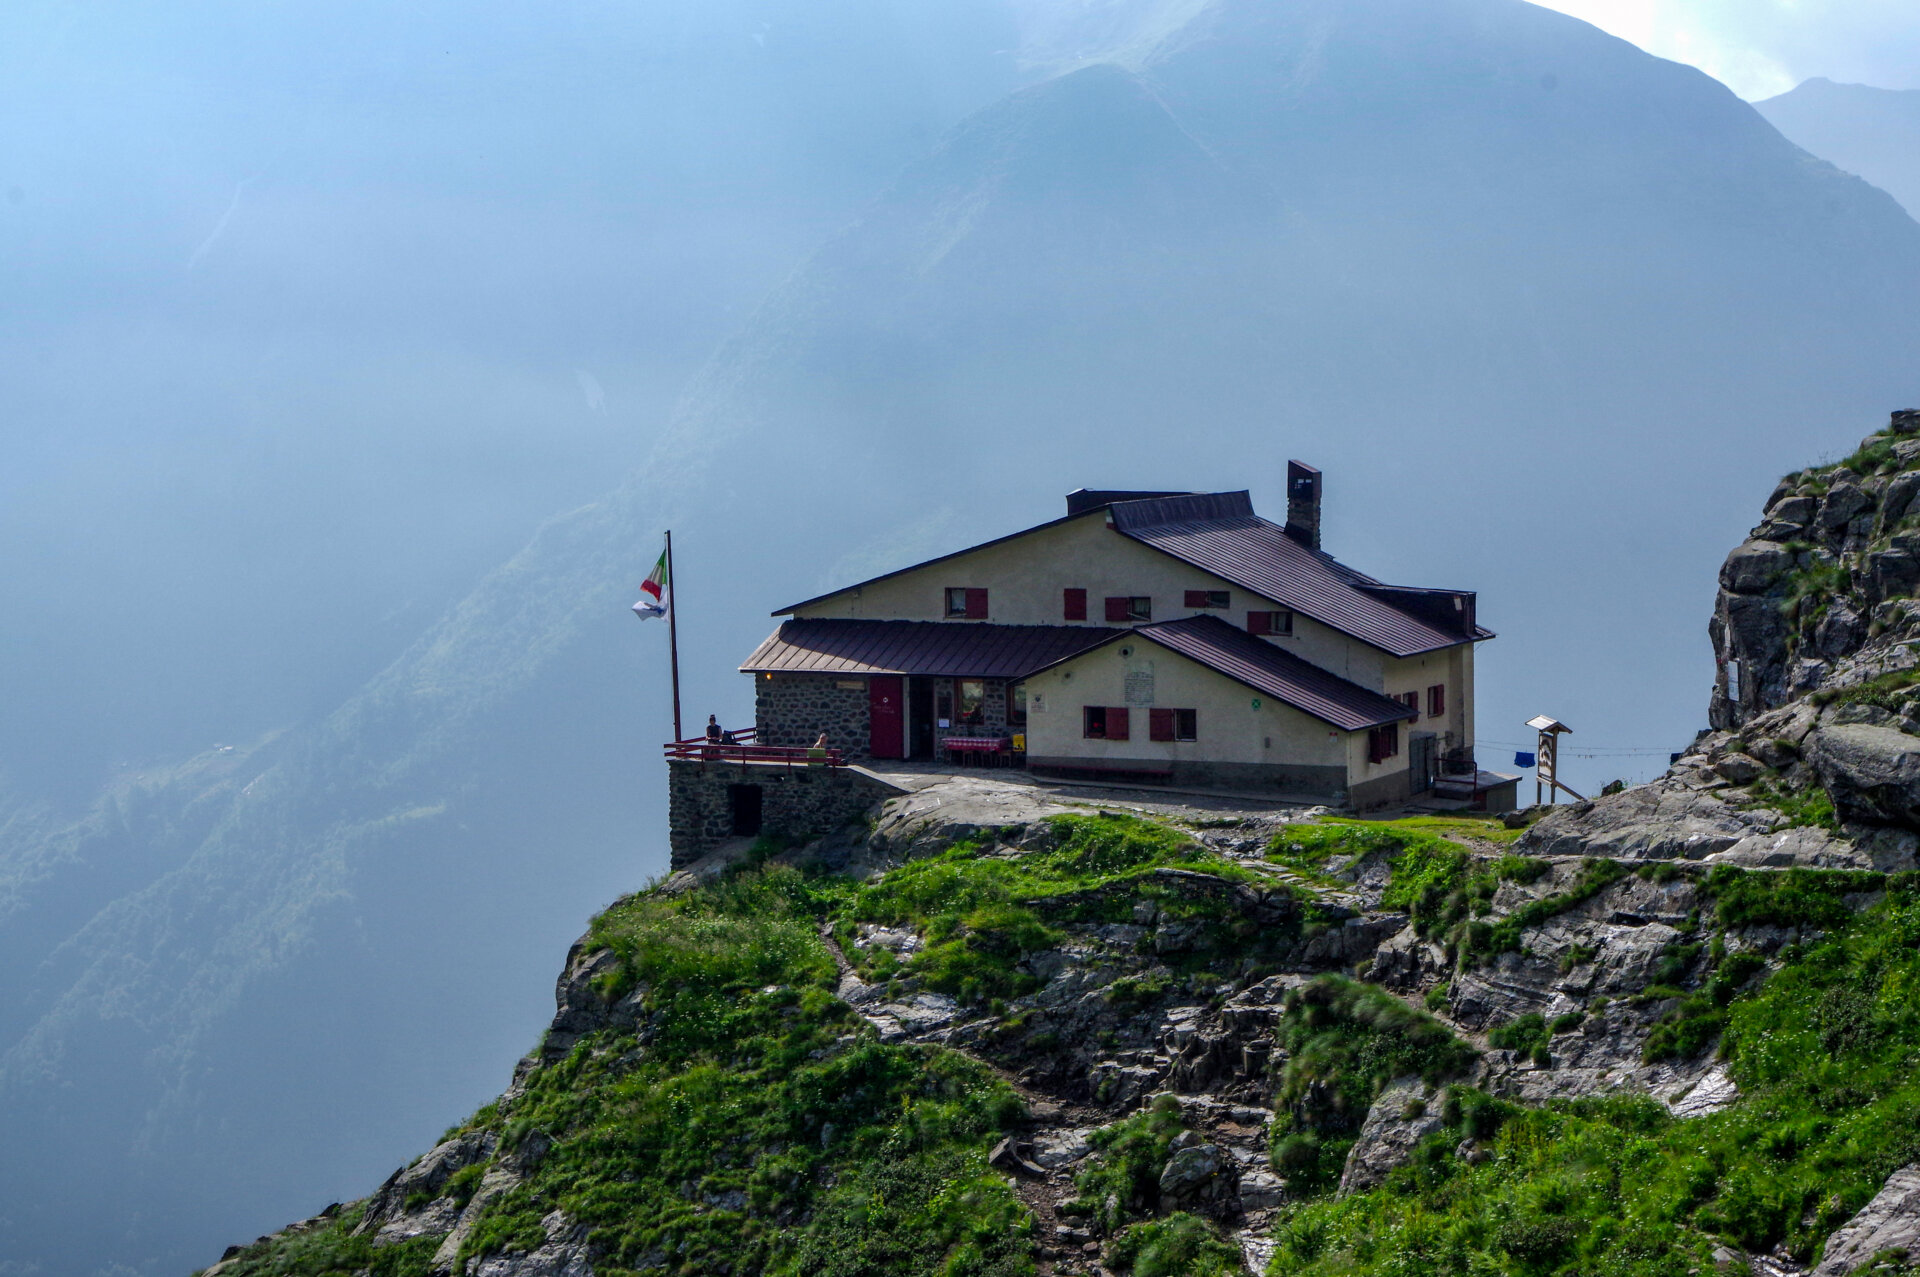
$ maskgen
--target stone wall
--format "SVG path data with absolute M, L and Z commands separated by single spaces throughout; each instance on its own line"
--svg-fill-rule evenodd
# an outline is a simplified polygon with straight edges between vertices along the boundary
M 671 760 L 669 766 L 671 867 L 678 870 L 716 849 L 723 842 L 734 836 L 734 788 L 742 786 L 758 787 L 761 806 L 761 834 L 798 844 L 865 820 L 874 807 L 906 791 L 863 769 Z
M 865 678 L 833 675 L 775 673 L 755 676 L 756 719 L 759 743 L 780 746 L 811 746 L 824 731 L 831 747 L 841 750 L 850 761 L 870 758 L 870 722 L 868 685 Z

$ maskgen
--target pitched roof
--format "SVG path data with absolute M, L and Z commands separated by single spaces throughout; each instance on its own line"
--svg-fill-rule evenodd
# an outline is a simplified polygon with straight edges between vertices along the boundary
M 1116 531 L 1396 656 L 1409 656 L 1494 636 L 1473 622 L 1470 603 L 1461 609 L 1458 624 L 1441 624 L 1446 606 L 1455 598 L 1472 600 L 1467 592 L 1414 590 L 1384 585 L 1289 536 L 1282 527 L 1253 514 L 1245 492 L 1121 502 L 1111 506 Z M 1410 610 L 1422 596 L 1442 607 L 1420 606 L 1425 617 Z
M 1128 631 L 1088 626 L 1024 626 L 978 623 L 896 621 L 855 619 L 798 619 L 785 622 L 739 668 L 745 672 L 800 672 L 860 675 L 890 673 L 1015 679 Z
M 1242 631 L 1215 616 L 1204 615 L 1142 625 L 1126 633 L 1148 640 L 1345 731 L 1364 730 L 1416 716 L 1416 711 L 1405 704 L 1332 674 L 1265 640 Z M 1109 643 L 1123 635 L 1113 634 L 1102 642 Z
M 1104 511 L 1111 515 L 1113 530 L 1400 658 L 1494 637 L 1494 633 L 1474 623 L 1471 592 L 1388 586 L 1289 536 L 1282 527 L 1254 514 L 1249 492 L 1150 494 L 1083 490 L 1069 496 L 1073 514 L 902 568 L 774 611 L 782 616 L 844 593 Z M 1455 599 L 1464 601 L 1464 610 L 1454 611 Z

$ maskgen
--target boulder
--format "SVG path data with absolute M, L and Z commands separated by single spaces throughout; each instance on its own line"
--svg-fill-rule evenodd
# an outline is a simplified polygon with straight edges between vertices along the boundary
M 1720 581 L 1723 588 L 1738 593 L 1761 594 L 1793 568 L 1793 556 L 1785 547 L 1769 541 L 1750 541 L 1734 549 L 1721 568 Z
M 1893 1251 L 1908 1256 L 1920 1255 L 1920 1164 L 1911 1164 L 1894 1172 L 1877 1195 L 1856 1215 L 1827 1239 L 1820 1262 L 1812 1271 L 1812 1277 L 1846 1277 L 1867 1267 L 1876 1256 Z
M 1737 785 L 1749 784 L 1761 775 L 1766 768 L 1760 761 L 1744 753 L 1735 752 L 1724 756 L 1715 764 L 1714 769 L 1721 777 Z
M 1838 660 L 1852 653 L 1860 646 L 1866 635 L 1866 621 L 1845 600 L 1836 599 L 1816 627 L 1813 645 L 1820 654 L 1831 660 Z
M 1856 517 L 1870 508 L 1873 499 L 1859 484 L 1845 479 L 1834 485 L 1822 500 L 1816 521 L 1819 528 L 1837 534 Z
M 1200 1142 L 1175 1150 L 1163 1169 L 1159 1179 L 1161 1194 L 1178 1199 L 1184 1199 L 1201 1195 L 1220 1175 L 1228 1161 L 1220 1148 L 1210 1143 Z
M 1872 824 L 1920 826 L 1920 739 L 1887 727 L 1864 724 L 1847 724 L 1820 728 L 1809 737 L 1808 757 L 1842 819 Z
M 1872 599 L 1879 600 L 1910 596 L 1920 584 L 1920 562 L 1909 552 L 1898 548 L 1875 552 L 1868 556 L 1867 579 Z
M 1368 1190 L 1379 1185 L 1392 1170 L 1410 1160 L 1413 1149 L 1422 1139 L 1443 1127 L 1439 1100 L 1416 1075 L 1393 1080 L 1374 1101 L 1347 1159 L 1338 1190 L 1342 1195 Z
M 1555 856 L 1600 856 L 1627 859 L 1701 859 L 1730 847 L 1753 834 L 1770 832 L 1777 818 L 1769 814 L 1736 808 L 1709 794 L 1663 783 L 1632 788 L 1591 802 L 1557 808 L 1524 834 L 1515 847 L 1525 854 Z
M 1816 498 L 1805 495 L 1789 495 L 1781 498 L 1768 507 L 1764 516 L 1767 522 L 1803 529 L 1810 524 L 1817 510 Z
M 1910 511 L 1915 496 L 1920 493 L 1920 471 L 1910 471 L 1894 477 L 1883 496 L 1882 503 L 1883 525 L 1891 527 Z M 1919 446 L 1912 451 L 1920 452 Z

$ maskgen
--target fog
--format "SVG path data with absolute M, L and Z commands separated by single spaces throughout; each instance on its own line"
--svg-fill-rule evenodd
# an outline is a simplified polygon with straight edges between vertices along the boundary
M 560 5 L 527 17 L 450 7 L 198 5 L 166 16 L 16 7 L 0 20 L 0 420 L 9 464 L 0 469 L 0 1106 L 16 1156 L 0 1174 L 0 1274 L 189 1272 L 254 1234 L 365 1191 L 500 1087 L 541 1027 L 564 948 L 594 910 L 664 868 L 665 635 L 625 612 L 667 526 L 676 530 L 687 712 L 748 720 L 751 692 L 734 669 L 794 598 L 1052 517 L 1076 487 L 1249 488 L 1274 513 L 1288 456 L 1327 471 L 1327 548 L 1384 580 L 1480 590 L 1480 754 L 1499 763 L 1539 711 L 1570 722 L 1574 784 L 1649 777 L 1705 723 L 1713 574 L 1783 471 L 1839 454 L 1914 398 L 1920 229 L 1886 193 L 1804 155 L 1720 83 L 1518 0 L 710 2 Z

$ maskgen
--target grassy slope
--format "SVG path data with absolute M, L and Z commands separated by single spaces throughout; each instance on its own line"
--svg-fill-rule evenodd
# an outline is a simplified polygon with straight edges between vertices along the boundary
M 903 965 L 882 951 L 855 955 L 873 977 L 940 989 L 988 1009 L 1029 987 L 1018 960 L 1073 922 L 1127 917 L 1142 896 L 1211 930 L 1186 967 L 1157 976 L 1190 996 L 1232 972 L 1259 973 L 1264 939 L 1166 885 L 1163 867 L 1243 880 L 1251 872 L 1146 821 L 1105 817 L 1062 817 L 1050 845 L 1012 858 L 966 843 L 862 886 L 764 865 L 680 897 L 634 896 L 595 920 L 595 935 L 623 958 L 606 993 L 643 989 L 648 1014 L 638 1035 L 600 1034 L 531 1076 L 524 1096 L 472 1118 L 511 1145 L 538 1130 L 555 1144 L 528 1184 L 494 1204 L 467 1253 L 537 1246 L 541 1218 L 558 1207 L 589 1227 L 604 1253 L 599 1273 L 1012 1274 L 1031 1272 L 1027 1212 L 984 1155 L 1020 1112 L 1020 1098 L 988 1068 L 946 1049 L 882 1044 L 831 995 L 835 969 L 819 928 L 850 936 L 858 920 L 914 926 L 930 943 Z M 1338 1200 L 1328 1194 L 1358 1114 L 1391 1075 L 1456 1076 L 1468 1055 L 1436 1022 L 1356 980 L 1327 976 L 1296 995 L 1280 1031 L 1291 1057 L 1276 1079 L 1275 1163 L 1314 1195 L 1286 1211 L 1274 1273 L 1682 1273 L 1701 1264 L 1716 1235 L 1759 1250 L 1781 1241 L 1803 1256 L 1874 1191 L 1889 1170 L 1920 1154 L 1920 903 L 1910 882 L 1894 881 L 1881 903 L 1856 916 L 1841 897 L 1879 885 L 1878 875 L 1719 873 L 1709 885 L 1715 908 L 1675 973 L 1672 1052 L 1704 1050 L 1718 1037 L 1744 1094 L 1727 1112 L 1678 1122 L 1649 1100 L 1603 1099 L 1524 1110 L 1458 1087 L 1445 1109 L 1449 1126 L 1379 1190 Z M 1494 953 L 1484 907 L 1499 879 L 1533 874 L 1528 864 L 1446 838 L 1488 830 L 1332 823 L 1276 839 L 1273 859 L 1311 876 L 1336 856 L 1378 851 L 1394 859 L 1390 897 L 1470 964 Z M 1154 1181 L 1180 1119 L 1164 1104 L 1106 1128 L 1079 1177 L 1080 1209 L 1106 1231 L 1108 1265 L 1140 1277 L 1233 1272 L 1234 1253 L 1202 1219 L 1150 1217 Z M 433 1240 L 378 1250 L 348 1235 L 357 1208 L 327 1226 L 252 1248 L 227 1274 L 424 1274 Z M 1727 926 L 1799 922 L 1829 928 L 1761 982 L 1716 940 Z M 1608 868 L 1535 910 L 1564 908 Z

